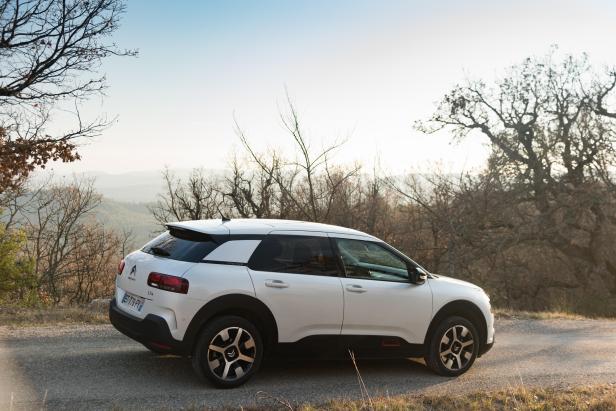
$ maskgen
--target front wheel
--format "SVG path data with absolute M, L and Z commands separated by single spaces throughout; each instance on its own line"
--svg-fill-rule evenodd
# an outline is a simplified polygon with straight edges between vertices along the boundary
M 437 326 L 428 342 L 427 351 L 424 359 L 429 368 L 441 375 L 446 376 L 458 376 L 469 370 L 477 357 L 479 349 L 479 342 L 478 333 L 475 327 L 470 321 L 462 317 L 454 316 L 446 319 Z
M 242 317 L 234 316 L 224 316 L 212 320 L 201 333 L 192 357 L 193 367 L 199 376 L 208 380 L 217 386 L 225 388 L 236 387 L 246 382 L 259 368 L 263 355 L 263 345 L 259 331 L 252 323 Z

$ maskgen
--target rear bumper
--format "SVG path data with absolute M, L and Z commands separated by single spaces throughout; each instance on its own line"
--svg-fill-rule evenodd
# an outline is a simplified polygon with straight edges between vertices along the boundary
M 111 300 L 109 311 L 109 318 L 112 325 L 120 332 L 136 341 L 160 351 L 166 351 L 173 353 L 184 354 L 184 345 L 182 341 L 175 340 L 171 334 L 167 322 L 161 317 L 149 313 L 144 319 L 137 318 L 123 311 L 118 306 L 115 298 Z

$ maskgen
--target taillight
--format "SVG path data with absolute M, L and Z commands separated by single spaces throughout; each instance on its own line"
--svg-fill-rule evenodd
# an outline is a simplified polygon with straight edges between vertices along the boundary
M 159 273 L 153 272 L 149 274 L 147 283 L 149 286 L 172 292 L 187 294 L 189 286 L 189 281 L 183 278 Z
M 121 275 L 124 269 L 125 265 L 125 261 L 126 260 L 122 259 L 119 264 L 118 266 L 118 270 L 117 274 L 120 275 Z

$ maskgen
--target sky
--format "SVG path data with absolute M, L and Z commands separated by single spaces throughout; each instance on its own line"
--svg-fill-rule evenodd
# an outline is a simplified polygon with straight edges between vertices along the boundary
M 453 86 L 467 77 L 494 80 L 509 66 L 528 56 L 545 54 L 554 43 L 565 53 L 587 52 L 595 65 L 616 64 L 616 1 L 463 1 L 273 1 L 179 1 L 129 0 L 120 28 L 113 39 L 120 47 L 139 49 L 139 58 L 110 58 L 100 67 L 110 84 L 105 97 L 95 97 L 81 107 L 86 119 L 101 115 L 118 119 L 103 135 L 87 142 L 79 149 L 83 160 L 69 164 L 54 164 L 51 169 L 60 174 L 88 172 L 122 173 L 163 169 L 224 168 L 234 152 L 244 153 L 234 127 L 236 120 L 257 150 L 279 149 L 293 156 L 292 143 L 281 122 L 280 113 L 286 109 L 286 89 L 297 107 L 306 136 L 315 150 L 338 141 L 347 141 L 332 157 L 339 164 L 361 162 L 370 170 L 374 165 L 386 172 L 431 171 L 435 166 L 449 172 L 478 170 L 487 157 L 487 143 L 478 135 L 456 144 L 447 131 L 427 136 L 413 128 L 414 121 L 428 118 L 440 98 Z M 57 119 L 53 127 L 66 127 L 65 119 Z

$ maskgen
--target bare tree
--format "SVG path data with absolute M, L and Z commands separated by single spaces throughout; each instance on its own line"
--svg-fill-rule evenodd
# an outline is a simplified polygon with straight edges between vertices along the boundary
M 288 114 L 281 114 L 282 123 L 294 142 L 297 154 L 296 160 L 284 161 L 282 156 L 277 153 L 270 153 L 268 162 L 267 156 L 256 152 L 245 133 L 236 121 L 236 132 L 255 166 L 270 180 L 276 183 L 278 203 L 282 209 L 291 211 L 283 213 L 288 216 L 292 214 L 297 218 L 309 221 L 324 221 L 328 220 L 336 193 L 335 187 L 359 172 L 359 166 L 349 170 L 340 178 L 332 179 L 328 162 L 330 155 L 343 144 L 338 142 L 316 151 L 311 148 L 308 140 L 305 136 L 301 127 L 299 115 L 293 103 L 287 93 Z
M 444 97 L 430 121 L 418 123 L 418 128 L 429 133 L 445 128 L 451 129 L 460 139 L 475 131 L 487 137 L 492 145 L 494 158 L 510 169 L 518 181 L 529 184 L 538 203 L 544 210 L 547 206 L 547 191 L 560 181 L 578 186 L 586 179 L 597 175 L 597 170 L 614 163 L 615 155 L 613 146 L 616 138 L 616 125 L 603 105 L 606 96 L 612 89 L 611 83 L 597 83 L 598 76 L 591 68 L 585 56 L 578 58 L 567 56 L 558 62 L 554 50 L 543 58 L 528 58 L 522 64 L 512 67 L 504 78 L 496 83 L 495 87 L 489 87 L 482 81 L 469 81 L 456 87 Z
M 79 234 L 73 237 L 74 245 L 73 250 L 67 257 L 66 270 L 61 277 L 63 293 L 63 299 L 70 304 L 81 304 L 90 302 L 94 298 L 108 297 L 113 294 L 114 280 L 116 273 L 116 264 L 119 259 L 119 251 L 122 246 L 122 239 L 113 231 L 94 221 L 88 221 L 80 226 Z
M 23 215 L 32 205 L 39 195 L 50 183 L 54 176 L 50 175 L 41 182 L 33 183 L 30 181 L 22 181 L 19 185 L 15 184 L 11 188 L 0 193 L 0 211 L 4 215 L 0 224 L 4 226 L 4 230 L 9 231 L 19 225 Z
M 166 222 L 174 221 L 208 219 L 206 218 L 220 217 L 223 200 L 219 185 L 215 178 L 208 178 L 203 171 L 195 168 L 185 182 L 178 178 L 168 169 L 164 169 L 163 176 L 165 191 L 159 197 L 155 205 L 151 206 L 150 210 L 157 222 L 164 226 Z
M 63 279 L 70 276 L 73 269 L 70 257 L 79 249 L 84 230 L 83 219 L 100 203 L 101 197 L 94 190 L 92 180 L 86 181 L 76 181 L 67 186 L 53 185 L 42 191 L 36 198 L 31 207 L 24 216 L 25 229 L 28 235 L 27 252 L 34 262 L 34 270 L 39 286 L 43 287 L 54 303 L 60 302 L 63 297 L 63 290 L 61 286 Z
M 443 201 L 434 196 L 440 189 L 440 184 L 433 184 L 429 198 L 407 188 L 398 192 L 422 207 L 438 229 L 440 237 L 446 239 L 446 262 L 455 264 L 455 273 L 472 278 L 479 275 L 492 290 L 497 304 L 545 309 L 555 302 L 583 310 L 600 311 L 609 306 L 616 292 L 611 285 L 616 274 L 613 242 L 606 240 L 607 232 L 613 232 L 615 198 L 611 174 L 616 158 L 614 147 L 616 133 L 612 93 L 616 79 L 613 69 L 604 77 L 591 68 L 586 57 L 575 58 L 569 55 L 559 60 L 554 49 L 545 58 L 530 58 L 509 70 L 504 78 L 491 87 L 482 81 L 469 81 L 455 88 L 444 97 L 429 121 L 417 123 L 420 129 L 429 132 L 445 129 L 452 130 L 458 138 L 481 134 L 489 140 L 493 152 L 484 173 L 451 187 Z
M 119 49 L 109 38 L 118 27 L 120 17 L 125 10 L 122 0 L 94 0 L 90 1 L 72 0 L 0 0 L 0 192 L 17 185 L 37 167 L 44 167 L 48 161 L 73 161 L 79 158 L 76 143 L 79 138 L 95 136 L 110 123 L 104 119 L 96 119 L 86 122 L 82 121 L 78 108 L 78 102 L 104 90 L 106 86 L 105 77 L 96 73 L 103 59 L 112 56 L 136 55 L 134 51 Z M 54 110 L 61 107 L 66 111 L 66 102 L 74 100 L 75 127 L 53 135 L 46 131 Z
M 129 227 L 124 227 L 121 232 L 119 237 L 120 239 L 120 254 L 122 257 L 126 256 L 129 252 L 135 248 L 135 235 L 133 229 Z
M 0 234 L 0 247 L 13 253 L 12 262 L 6 259 L 12 255 L 0 256 L 0 261 L 6 268 L 4 273 L 0 272 L 0 283 L 4 282 L 10 286 L 8 291 L 14 298 L 26 303 L 79 304 L 88 302 L 94 298 L 106 297 L 111 295 L 118 261 L 132 248 L 133 235 L 129 226 L 120 233 L 106 227 L 98 221 L 95 211 L 103 198 L 93 188 L 94 180 L 76 179 L 70 183 L 58 183 L 48 180 L 36 188 L 22 189 L 19 198 L 12 199 L 7 209 L 10 213 L 5 220 L 12 220 L 7 230 L 0 225 Z
M 273 154 L 269 162 L 264 163 L 264 168 L 251 169 L 249 164 L 241 163 L 239 159 L 235 156 L 231 164 L 231 175 L 225 178 L 223 186 L 223 194 L 227 203 L 225 208 L 229 209 L 229 216 L 237 215 L 243 218 L 267 218 L 282 217 L 286 214 L 278 199 L 278 191 L 276 185 L 275 175 L 279 173 L 280 161 L 277 155 Z

